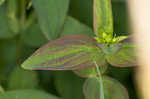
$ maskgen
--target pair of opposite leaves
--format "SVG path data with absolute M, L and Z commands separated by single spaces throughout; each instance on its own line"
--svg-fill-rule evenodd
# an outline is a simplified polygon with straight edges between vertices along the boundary
M 87 68 L 91 67 L 95 67 L 94 62 L 95 61 L 100 66 L 104 66 L 108 63 L 109 63 L 114 66 L 121 67 L 133 66 L 136 65 L 136 53 L 135 46 L 131 44 L 131 43 L 128 39 L 124 40 L 117 44 L 113 44 L 109 45 L 109 46 L 105 44 L 101 44 L 97 43 L 95 39 L 86 35 L 69 35 L 71 36 L 62 37 L 56 40 L 52 41 L 40 48 L 30 57 L 22 64 L 22 67 L 26 69 L 35 70 L 73 70 Z

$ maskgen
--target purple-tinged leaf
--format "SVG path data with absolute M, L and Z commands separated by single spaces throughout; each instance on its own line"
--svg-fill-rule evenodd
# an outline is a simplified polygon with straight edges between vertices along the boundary
M 126 39 L 125 39 L 120 42 L 122 43 L 132 43 L 133 45 L 133 35 L 128 36 Z
M 104 54 L 101 51 L 97 46 L 96 48 L 96 41 L 92 38 L 88 36 L 84 35 L 69 35 L 71 36 L 62 37 L 58 39 L 51 42 L 50 42 L 39 49 L 30 57 L 23 63 L 22 67 L 26 69 L 37 70 L 74 70 L 84 68 L 91 67 L 95 66 L 93 62 L 94 59 L 100 67 L 101 66 L 105 64 Z
M 126 89 L 125 90 L 124 86 L 121 85 L 118 81 L 107 76 L 103 76 L 102 78 L 103 80 L 103 84 L 104 98 L 107 99 L 129 99 L 128 93 Z M 83 87 L 83 91 L 86 98 L 87 99 L 100 99 L 99 94 L 100 94 L 99 85 L 100 84 L 98 79 L 96 78 L 90 78 L 88 79 L 87 79 Z
M 133 66 L 137 65 L 137 61 L 136 60 L 137 56 L 136 51 L 137 53 L 136 46 L 130 43 L 125 43 L 125 42 L 121 44 L 116 45 L 118 46 L 114 46 L 111 48 L 116 50 L 114 50 L 110 53 L 106 55 L 106 58 L 108 62 L 109 63 L 114 66 L 120 67 L 124 67 Z
M 74 70 L 74 73 L 80 76 L 81 77 L 87 78 L 92 77 L 97 77 L 98 75 L 96 68 L 97 67 L 92 67 L 90 68 L 82 69 L 78 70 Z M 106 71 L 108 66 L 107 64 L 98 68 L 100 69 L 100 70 L 103 75 Z

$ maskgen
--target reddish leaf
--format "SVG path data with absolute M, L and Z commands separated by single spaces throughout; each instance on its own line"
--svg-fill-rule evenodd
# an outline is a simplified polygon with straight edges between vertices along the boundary
M 107 76 L 103 76 L 103 88 L 104 98 L 107 99 L 129 99 L 128 93 L 127 91 L 122 84 L 121 85 L 118 81 Z M 100 88 L 99 84 L 100 84 L 98 79 L 96 78 L 91 78 L 87 79 L 83 87 L 83 91 L 86 98 L 87 99 L 100 99 Z
M 26 69 L 39 70 L 74 70 L 82 68 L 93 67 L 94 65 L 93 60 L 95 60 L 99 66 L 101 66 L 105 64 L 105 60 L 103 57 L 104 55 L 98 47 L 96 47 L 96 41 L 92 38 L 88 36 L 84 35 L 71 35 L 69 36 L 63 37 L 48 43 L 39 49 L 30 57 L 23 63 L 22 67 Z
M 106 58 L 108 62 L 114 66 L 120 67 L 124 67 L 133 66 L 137 65 L 137 60 L 136 62 L 137 58 L 136 60 L 137 57 L 136 52 L 137 52 L 136 50 L 136 46 L 130 43 L 122 43 L 120 46 L 118 43 L 118 46 L 113 46 L 114 48 L 112 49 L 117 49 L 112 52 L 106 55 Z

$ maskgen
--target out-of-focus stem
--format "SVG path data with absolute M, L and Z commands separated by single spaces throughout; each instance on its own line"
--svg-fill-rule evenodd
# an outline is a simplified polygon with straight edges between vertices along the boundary
M 26 0 L 20 0 L 20 28 L 20 32 L 23 32 L 21 30 L 22 30 L 26 20 Z M 17 60 L 17 65 L 20 65 L 20 59 L 22 51 L 22 42 L 21 38 L 22 34 L 21 36 L 22 33 L 20 33 L 18 41 L 18 49 L 17 58 L 16 62 Z
M 96 62 L 95 60 L 94 63 L 95 64 L 98 75 L 98 77 L 100 85 L 100 99 L 104 99 L 103 84 L 103 82 L 101 73 L 99 69 L 99 67 Z
M 139 58 L 138 56 L 139 64 L 140 66 L 138 68 L 136 72 L 137 83 L 138 87 L 139 93 L 141 96 L 141 98 L 139 99 L 150 99 L 150 8 L 149 3 L 150 5 L 150 0 L 128 0 L 129 9 L 131 17 L 132 22 L 133 30 L 135 33 L 135 42 L 136 42 L 138 46 L 138 50 Z
M 26 0 L 20 0 L 20 6 L 21 10 L 20 15 L 21 13 L 20 18 L 21 24 L 23 25 L 26 19 Z

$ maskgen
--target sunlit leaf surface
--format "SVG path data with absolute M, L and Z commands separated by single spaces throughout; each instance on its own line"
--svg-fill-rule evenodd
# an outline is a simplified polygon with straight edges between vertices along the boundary
M 0 0 L 0 6 L 6 1 L 4 0 Z
M 94 13 L 93 11 L 94 21 L 93 19 L 94 23 L 94 31 L 96 34 L 97 35 L 101 37 L 103 32 L 105 32 L 109 35 L 112 35 L 113 31 L 113 24 L 112 13 L 111 4 L 111 0 L 93 0 L 94 2 Z
M 106 76 L 103 76 L 103 86 L 104 90 L 103 88 L 104 94 L 104 98 L 107 99 L 129 99 L 129 97 L 126 89 L 117 81 L 116 80 Z M 84 94 L 86 98 L 87 99 L 100 99 L 99 94 L 100 94 L 99 85 L 100 84 L 98 79 L 96 78 L 91 78 L 87 79 L 85 83 L 83 88 Z
M 101 66 L 105 64 L 105 60 L 103 57 L 104 54 L 101 51 L 97 46 L 96 48 L 96 43 L 94 39 L 88 36 L 84 35 L 70 35 L 72 36 L 63 37 L 48 43 L 39 49 L 30 57 L 23 63 L 22 67 L 26 69 L 37 70 L 72 70 L 84 68 L 89 67 L 93 67 L 94 65 L 93 61 L 95 60 L 99 66 Z
M 4 91 L 1 85 L 0 87 L 0 93 L 3 93 Z

